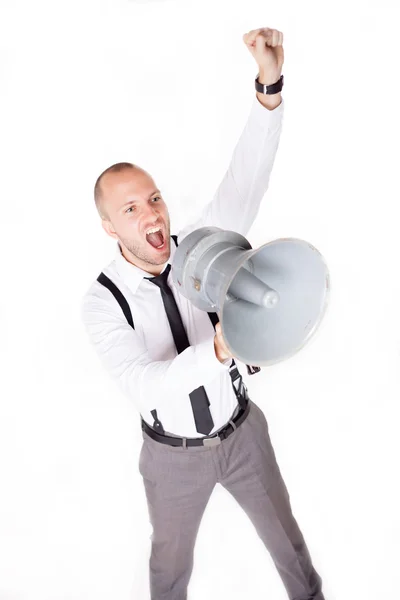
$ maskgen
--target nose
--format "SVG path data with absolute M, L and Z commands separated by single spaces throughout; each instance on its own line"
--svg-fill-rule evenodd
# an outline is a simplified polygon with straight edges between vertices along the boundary
M 150 221 L 159 215 L 159 210 L 156 204 L 154 203 L 152 204 L 146 204 L 146 205 L 142 210 L 142 216 L 144 220 L 148 220 Z

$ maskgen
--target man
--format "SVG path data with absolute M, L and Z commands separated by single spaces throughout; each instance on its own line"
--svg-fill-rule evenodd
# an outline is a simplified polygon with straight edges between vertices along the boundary
M 283 113 L 281 72 L 283 63 L 282 33 L 273 29 L 257 29 L 245 34 L 243 40 L 258 64 L 259 74 L 253 106 L 247 123 L 234 151 L 230 166 L 213 199 L 204 209 L 198 221 L 188 226 L 171 242 L 168 209 L 153 179 L 142 169 L 129 163 L 114 165 L 101 174 L 95 185 L 95 199 L 105 232 L 118 241 L 116 257 L 89 289 L 84 299 L 83 318 L 90 338 L 106 367 L 137 406 L 142 418 L 143 440 L 139 466 L 144 482 L 153 531 L 150 564 L 150 586 L 152 600 L 185 600 L 193 565 L 194 546 L 200 521 L 214 486 L 219 482 L 231 493 L 247 513 L 272 557 L 291 600 L 323 600 L 321 581 L 312 564 L 305 542 L 291 511 L 289 497 L 274 455 L 264 414 L 249 397 L 222 337 L 219 323 L 211 322 L 208 314 L 196 308 L 172 287 L 169 271 L 176 245 L 191 231 L 206 225 L 232 230 L 246 235 L 256 216 L 267 187 L 279 142 Z

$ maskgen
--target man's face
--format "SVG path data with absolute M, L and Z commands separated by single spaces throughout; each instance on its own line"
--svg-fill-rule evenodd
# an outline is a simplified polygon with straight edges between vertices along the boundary
M 146 172 L 137 168 L 122 171 L 118 173 L 108 173 L 103 177 L 101 185 L 102 192 L 103 226 L 108 234 L 119 241 L 125 258 L 142 269 L 153 274 L 158 274 L 161 269 L 157 267 L 166 263 L 170 255 L 170 221 L 167 207 L 153 180 Z M 153 229 L 153 233 L 148 232 Z

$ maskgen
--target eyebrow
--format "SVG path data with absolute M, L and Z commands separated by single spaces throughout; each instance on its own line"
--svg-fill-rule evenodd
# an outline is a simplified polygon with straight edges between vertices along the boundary
M 156 189 L 158 190 L 153 191 L 153 193 L 148 196 L 148 199 L 152 198 L 155 194 L 161 194 L 160 190 Z M 121 207 L 122 208 L 132 203 L 135 200 L 131 200 L 127 202 Z

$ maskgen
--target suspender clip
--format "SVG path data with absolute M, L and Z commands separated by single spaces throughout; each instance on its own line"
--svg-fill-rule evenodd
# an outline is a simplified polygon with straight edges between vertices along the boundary
M 157 416 L 157 412 L 155 409 L 151 411 L 154 421 L 153 427 L 157 433 L 159 433 L 163 435 L 165 434 L 165 432 L 161 422 L 158 418 Z
M 261 369 L 260 367 L 256 366 L 246 365 L 248 374 L 251 375 L 252 375 L 259 372 Z

